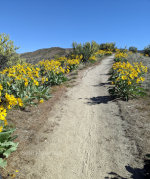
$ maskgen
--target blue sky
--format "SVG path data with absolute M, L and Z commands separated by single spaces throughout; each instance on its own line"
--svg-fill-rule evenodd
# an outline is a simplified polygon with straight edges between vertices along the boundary
M 19 53 L 33 51 L 42 48 L 57 47 L 55 46 L 70 48 L 73 41 L 80 42 L 92 41 L 93 40 L 98 43 L 111 42 L 116 42 L 117 47 L 135 46 L 139 49 L 142 49 L 150 43 L 150 0 L 52 0 L 5 0 L 1 0 L 0 7 L 0 33 L 5 33 L 10 35 L 10 39 L 13 40 L 15 45 L 21 47 L 18 51 Z

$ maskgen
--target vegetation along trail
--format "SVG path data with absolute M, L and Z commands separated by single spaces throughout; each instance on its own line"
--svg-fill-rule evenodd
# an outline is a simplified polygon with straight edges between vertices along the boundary
M 54 108 L 50 113 L 50 117 L 44 127 L 44 130 L 48 129 L 51 121 L 56 121 L 60 124 L 54 128 L 54 132 L 45 134 L 46 140 L 41 144 L 33 148 L 35 153 L 35 161 L 31 171 L 30 165 L 25 165 L 26 174 L 26 178 L 58 179 L 100 179 L 109 178 L 109 174 L 113 172 L 125 178 L 130 178 L 130 175 L 125 168 L 129 165 L 136 167 L 136 162 L 131 151 L 135 147 L 125 135 L 123 127 L 124 126 L 124 122 L 120 116 L 120 111 L 117 102 L 112 101 L 108 93 L 108 84 L 107 82 L 109 77 L 108 73 L 113 63 L 113 56 L 111 56 L 106 58 L 98 65 L 87 69 L 82 72 L 82 78 L 77 79 L 78 83 L 77 85 L 69 89 L 59 102 L 55 104 Z

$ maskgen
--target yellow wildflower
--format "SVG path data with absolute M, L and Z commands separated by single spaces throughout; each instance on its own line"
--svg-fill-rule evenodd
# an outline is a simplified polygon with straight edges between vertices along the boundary
M 3 90 L 3 87 L 0 83 L 0 90 Z
M 121 80 L 126 80 L 128 78 L 125 76 L 120 77 L 123 79 Z
M 42 99 L 38 102 L 43 103 L 45 101 Z
M 10 109 L 13 107 L 9 105 L 8 104 L 7 108 Z
M 146 80 L 145 79 L 144 77 L 140 77 L 140 79 L 142 82 Z
M 3 126 L 0 126 L 0 132 L 4 131 L 3 130 Z
M 129 85 L 131 85 L 131 81 L 129 79 L 128 84 Z
M 39 82 L 35 80 L 34 79 L 34 83 L 37 87 L 39 84 Z
M 21 98 L 17 98 L 17 99 L 19 106 L 23 106 L 23 103 Z
M 137 78 L 136 83 L 139 83 L 140 82 L 140 78 Z

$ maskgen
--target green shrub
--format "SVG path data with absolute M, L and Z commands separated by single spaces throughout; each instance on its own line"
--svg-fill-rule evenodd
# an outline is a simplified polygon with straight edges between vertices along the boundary
M 99 49 L 102 50 L 108 50 L 115 51 L 116 47 L 115 48 L 115 43 L 103 43 L 99 45 Z
M 133 46 L 131 46 L 130 48 L 129 46 L 129 51 L 133 51 L 131 52 L 135 53 L 137 52 L 137 48 Z
M 109 92 L 112 96 L 121 98 L 127 101 L 132 97 L 132 98 L 138 96 L 142 96 L 146 95 L 145 90 L 143 89 L 141 84 L 145 81 L 144 74 L 147 73 L 147 66 L 145 66 L 141 63 L 143 62 L 131 64 L 127 61 L 128 62 L 117 62 L 113 64 L 111 77 L 108 79 L 111 80 L 113 86 L 109 88 Z
M 13 41 L 9 40 L 9 36 L 3 33 L 4 34 L 0 34 L 0 70 L 1 70 L 6 67 L 20 63 L 21 63 L 25 60 L 23 59 L 21 59 L 19 55 L 19 54 L 16 53 L 16 50 L 19 48 L 15 46 L 14 45 Z
M 126 46 L 125 48 L 119 48 L 119 51 L 125 53 L 123 52 L 127 52 Z
M 144 48 L 144 55 L 146 55 L 150 56 L 150 45 L 148 45 L 148 46 Z
M 90 42 L 92 43 L 88 42 L 81 44 L 82 43 L 78 44 L 75 42 L 73 42 L 72 47 L 73 47 L 73 51 L 72 54 L 77 55 L 81 55 L 83 56 L 82 60 L 83 62 L 87 62 L 91 56 L 93 56 L 95 52 L 97 52 L 99 48 L 99 45 L 94 41 Z

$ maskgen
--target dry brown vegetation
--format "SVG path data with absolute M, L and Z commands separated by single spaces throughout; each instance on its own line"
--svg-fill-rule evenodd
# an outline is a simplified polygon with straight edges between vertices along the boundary
M 25 58 L 28 63 L 34 63 L 34 64 L 44 59 L 51 59 L 57 56 L 58 57 L 63 56 L 67 56 L 65 55 L 69 54 L 72 49 L 70 48 L 71 49 L 67 48 L 66 49 L 64 48 L 57 47 L 54 47 L 50 48 L 40 49 L 32 52 L 22 53 L 21 56 L 23 58 Z

